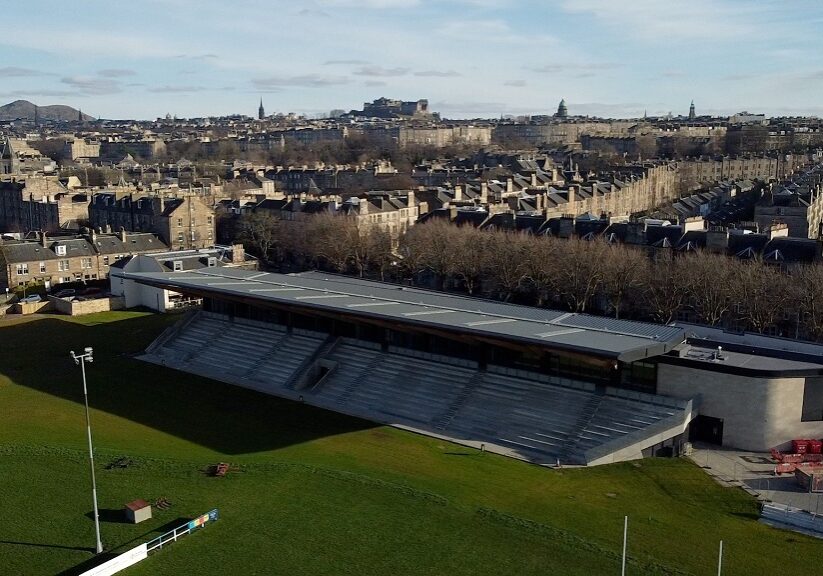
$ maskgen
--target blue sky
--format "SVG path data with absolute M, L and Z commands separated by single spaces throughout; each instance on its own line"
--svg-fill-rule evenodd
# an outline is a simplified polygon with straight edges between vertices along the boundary
M 303 3 L 272 0 L 116 0 L 33 1 L 4 6 L 5 23 L 0 39 L 0 103 L 24 98 L 41 105 L 63 103 L 101 117 L 150 119 L 170 113 L 182 117 L 244 113 L 253 116 L 261 96 L 268 112 L 321 113 L 334 108 L 351 109 L 380 96 L 414 100 L 428 97 L 432 109 L 452 118 L 553 113 L 561 97 L 566 99 L 571 113 L 618 117 L 686 112 L 692 98 L 699 113 L 761 112 L 770 115 L 823 114 L 823 41 L 819 32 L 823 17 L 823 4 L 817 0 L 631 0 L 311 0 Z

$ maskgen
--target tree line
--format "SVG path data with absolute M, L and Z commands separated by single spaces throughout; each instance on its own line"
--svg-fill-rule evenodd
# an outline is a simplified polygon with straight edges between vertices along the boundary
M 395 242 L 384 230 L 349 217 L 324 214 L 312 216 L 302 223 L 282 221 L 268 214 L 258 213 L 241 217 L 238 232 L 250 250 L 263 258 L 272 269 L 293 271 L 317 268 L 337 273 L 398 282 L 508 302 L 661 323 L 683 320 L 735 330 L 743 330 L 823 341 L 823 264 L 801 265 L 785 268 L 754 259 L 742 260 L 704 251 L 684 253 L 614 244 L 602 240 L 564 239 L 513 232 L 484 230 L 437 221 L 414 225 Z

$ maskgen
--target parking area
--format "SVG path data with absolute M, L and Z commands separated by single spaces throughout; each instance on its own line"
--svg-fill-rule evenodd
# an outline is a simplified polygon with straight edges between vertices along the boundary
M 814 515 L 823 514 L 823 494 L 806 492 L 797 482 L 793 474 L 774 475 L 775 463 L 768 452 L 761 453 L 733 450 L 696 443 L 690 458 L 710 475 L 723 485 L 740 487 L 761 500 L 782 504 L 808 511 Z

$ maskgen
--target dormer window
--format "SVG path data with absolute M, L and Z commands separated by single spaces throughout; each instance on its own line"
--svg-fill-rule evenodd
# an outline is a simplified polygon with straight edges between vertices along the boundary
M 182 271 L 183 269 L 183 262 L 179 260 L 175 261 L 173 261 L 173 270 L 176 271 Z
M 59 256 L 65 256 L 66 254 L 66 246 L 64 245 L 57 245 L 56 248 L 56 254 Z
M 209 257 L 208 260 L 208 267 L 216 267 L 217 261 L 216 257 Z

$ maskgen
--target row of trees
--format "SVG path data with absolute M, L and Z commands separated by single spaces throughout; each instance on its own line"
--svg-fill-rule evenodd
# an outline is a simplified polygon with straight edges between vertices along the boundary
M 413 283 L 423 286 L 518 303 L 665 323 L 681 318 L 709 325 L 823 340 L 823 265 L 801 266 L 787 270 L 755 260 L 743 261 L 707 252 L 675 254 L 668 250 L 651 253 L 634 247 L 574 239 L 562 239 L 454 226 L 445 222 L 432 222 L 411 227 L 393 250 L 390 236 L 378 228 L 359 226 L 355 219 L 326 214 L 313 217 L 300 226 L 257 214 L 242 219 L 242 233 L 250 247 L 279 269 L 295 270 L 316 267 L 344 274 Z

